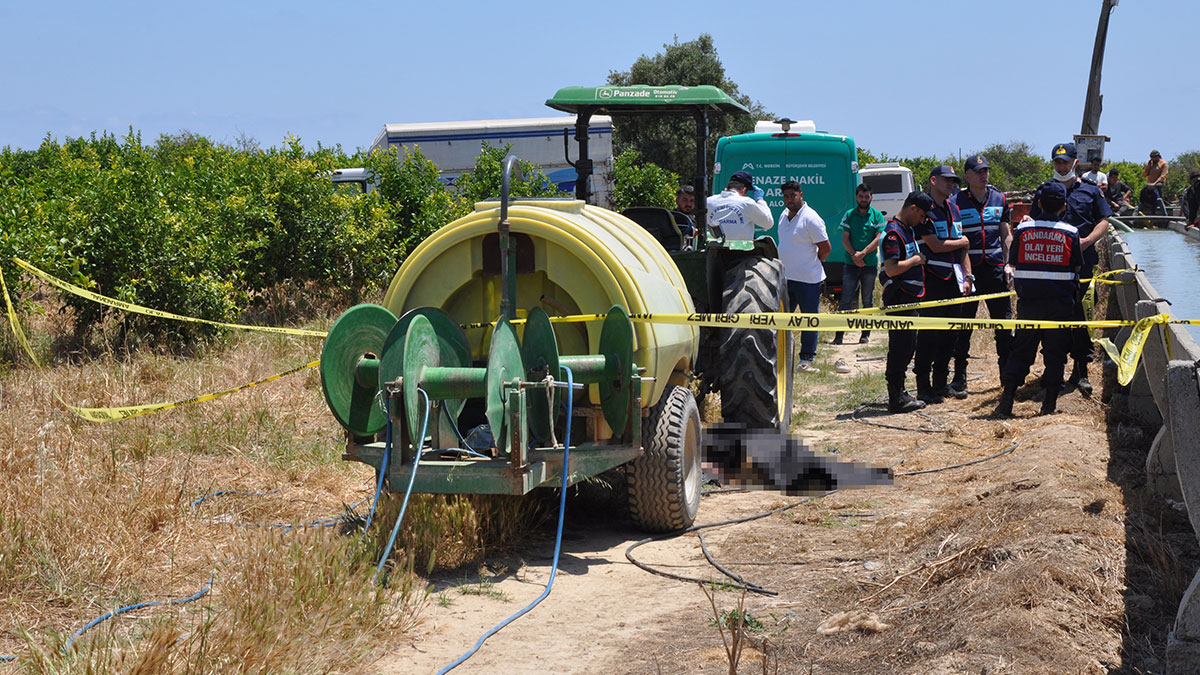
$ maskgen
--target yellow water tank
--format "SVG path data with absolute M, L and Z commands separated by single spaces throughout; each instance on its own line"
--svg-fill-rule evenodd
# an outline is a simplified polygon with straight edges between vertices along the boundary
M 623 306 L 629 313 L 692 313 L 694 309 L 680 272 L 665 249 L 640 226 L 617 213 L 574 199 L 542 199 L 510 202 L 508 215 L 517 250 L 516 306 L 518 318 L 537 305 L 552 315 L 605 313 L 613 305 Z M 498 224 L 500 215 L 499 202 L 476 203 L 474 212 L 445 226 L 423 241 L 410 255 L 394 277 L 383 304 L 398 316 L 413 308 L 427 306 L 440 307 L 461 324 L 494 321 L 499 315 L 502 279 L 499 274 Z M 634 322 L 635 362 L 647 370 L 642 392 L 642 407 L 654 406 L 674 374 L 677 383 L 696 358 L 699 331 L 696 327 Z M 554 325 L 561 355 L 597 354 L 602 322 L 595 322 Z M 486 359 L 490 329 L 468 329 L 467 334 L 474 360 Z M 597 386 L 589 387 L 589 401 L 599 403 Z

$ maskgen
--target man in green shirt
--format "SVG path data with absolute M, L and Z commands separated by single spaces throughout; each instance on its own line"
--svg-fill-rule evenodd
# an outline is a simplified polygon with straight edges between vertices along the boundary
M 861 294 L 861 308 L 873 307 L 874 287 L 878 262 L 876 251 L 879 245 L 886 222 L 882 213 L 871 206 L 873 194 L 870 186 L 864 183 L 858 186 L 855 195 L 857 206 L 847 211 L 841 219 L 842 244 L 846 251 L 848 260 L 843 267 L 843 280 L 839 311 L 852 310 L 856 295 Z M 869 342 L 870 331 L 863 330 L 858 343 L 864 344 Z M 843 344 L 843 331 L 838 331 L 831 344 Z

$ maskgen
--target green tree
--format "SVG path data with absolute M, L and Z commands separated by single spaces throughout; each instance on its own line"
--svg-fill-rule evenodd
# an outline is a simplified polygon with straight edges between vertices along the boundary
M 616 209 L 620 211 L 633 206 L 652 206 L 671 209 L 675 208 L 674 196 L 680 183 L 679 176 L 652 163 L 642 162 L 637 152 L 631 149 L 627 149 L 615 158 L 614 165 L 615 195 Z
M 979 151 L 987 160 L 991 169 L 990 182 L 998 189 L 1006 192 L 1035 189 L 1043 182 L 1049 179 L 1053 171 L 1051 163 L 1039 154 L 1035 153 L 1026 142 L 1012 142 L 1008 144 L 993 144 Z M 963 171 L 960 166 L 957 171 Z
M 456 184 L 459 197 L 466 200 L 468 209 L 477 202 L 500 197 L 504 160 L 511 150 L 511 145 L 507 144 L 503 147 L 493 147 L 485 141 L 472 171 L 460 177 Z M 510 197 L 560 197 L 567 196 L 554 185 L 537 166 L 521 159 L 518 163 L 523 177 L 510 183 Z
M 1181 198 L 1188 185 L 1187 176 L 1192 172 L 1200 172 L 1200 151 L 1189 151 L 1180 154 L 1170 161 L 1166 184 L 1163 195 L 1168 204 L 1176 202 Z
M 720 137 L 751 132 L 756 121 L 773 117 L 762 105 L 741 92 L 737 84 L 728 78 L 716 50 L 712 36 L 706 33 L 691 41 L 681 43 L 676 35 L 673 42 L 663 45 L 663 51 L 652 56 L 641 55 L 627 71 L 610 71 L 607 83 L 618 86 L 653 85 L 716 86 L 750 110 L 752 115 L 715 114 L 710 117 L 707 165 L 712 166 L 717 141 Z M 695 174 L 695 123 L 692 116 L 622 115 L 614 117 L 614 145 L 617 153 L 633 148 L 645 161 L 690 178 Z

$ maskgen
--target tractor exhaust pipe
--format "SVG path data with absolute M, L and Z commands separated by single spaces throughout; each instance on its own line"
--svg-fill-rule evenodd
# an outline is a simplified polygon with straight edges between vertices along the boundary
M 501 277 L 502 275 L 500 313 L 502 317 L 511 320 L 515 318 L 515 244 L 510 235 L 510 225 L 508 217 L 508 207 L 512 179 L 521 180 L 522 173 L 516 156 L 510 154 L 505 159 L 501 182 L 499 236 Z

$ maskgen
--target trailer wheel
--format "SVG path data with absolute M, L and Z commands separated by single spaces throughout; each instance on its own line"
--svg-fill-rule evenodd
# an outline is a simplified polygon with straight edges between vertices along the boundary
M 628 463 L 627 484 L 630 516 L 639 528 L 653 532 L 666 532 L 687 528 L 693 524 L 699 507 L 701 475 L 701 420 L 694 397 L 687 388 L 672 385 L 668 387 L 642 424 L 644 455 Z
M 774 429 L 786 434 L 791 426 L 794 373 L 794 331 L 774 331 L 748 328 L 722 329 L 718 380 L 720 384 L 723 421 L 743 424 L 749 428 Z M 791 311 L 782 261 L 770 258 L 746 258 L 737 262 L 725 275 L 727 281 L 723 293 L 723 311 L 729 313 L 785 312 Z

